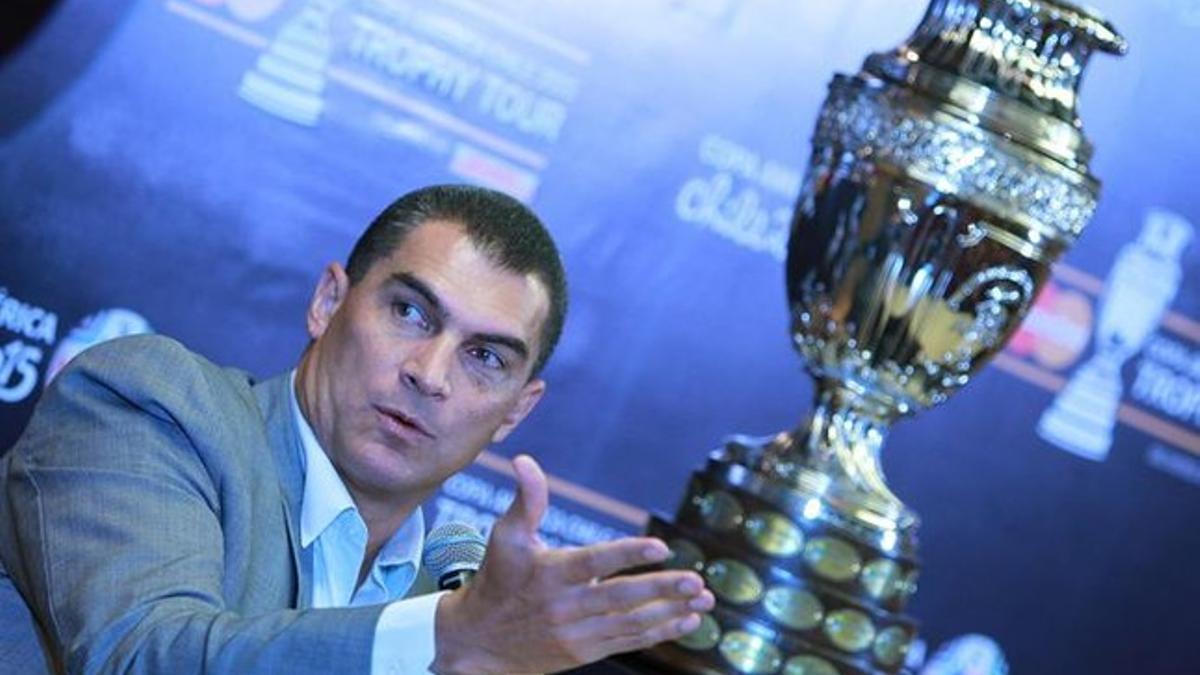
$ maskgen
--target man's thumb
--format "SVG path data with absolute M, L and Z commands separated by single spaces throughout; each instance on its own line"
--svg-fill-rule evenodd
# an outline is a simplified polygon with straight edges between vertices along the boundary
M 517 494 L 504 518 L 531 535 L 535 535 L 547 510 L 549 497 L 547 480 L 541 468 L 531 456 L 521 454 L 511 460 L 517 483 Z

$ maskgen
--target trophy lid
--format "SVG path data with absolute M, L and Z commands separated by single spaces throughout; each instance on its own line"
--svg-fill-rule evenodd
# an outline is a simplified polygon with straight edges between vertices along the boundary
M 863 69 L 869 73 L 906 84 L 978 118 L 981 125 L 1049 155 L 1071 167 L 1085 167 L 1092 150 L 1082 134 L 1077 111 L 1078 92 L 1088 60 L 1097 51 L 1120 55 L 1127 51 L 1127 43 L 1114 27 L 1096 12 L 1063 0 L 932 0 L 923 19 L 908 41 L 892 53 L 871 55 Z

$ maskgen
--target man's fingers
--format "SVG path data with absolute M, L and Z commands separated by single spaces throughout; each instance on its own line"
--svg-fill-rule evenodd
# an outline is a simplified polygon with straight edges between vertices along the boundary
M 646 629 L 639 633 L 623 635 L 604 640 L 597 644 L 597 651 L 602 655 L 597 658 L 603 658 L 610 655 L 648 648 L 659 643 L 680 638 L 699 627 L 701 620 L 699 614 L 689 614 L 682 618 L 675 618 L 660 623 Z
M 520 527 L 523 532 L 531 536 L 536 534 L 548 507 L 549 500 L 547 479 L 537 462 L 527 455 L 519 455 L 512 460 L 512 464 L 517 482 L 517 494 L 503 520 Z
M 669 550 L 661 540 L 645 537 L 629 538 L 601 543 L 561 552 L 563 556 L 563 579 L 568 583 L 582 583 L 594 579 L 602 579 L 628 568 L 661 562 L 669 556 Z
M 691 608 L 687 600 L 661 600 L 644 604 L 632 611 L 592 617 L 580 622 L 577 627 L 577 635 L 580 640 L 593 642 L 606 653 L 644 648 L 663 641 L 678 638 L 699 626 L 699 613 Z
M 616 612 L 628 612 L 650 601 L 667 600 L 695 601 L 688 606 L 695 611 L 706 611 L 711 608 L 713 601 L 711 593 L 705 590 L 702 579 L 695 572 L 664 571 L 631 576 L 620 576 L 609 579 L 584 589 L 576 602 L 581 617 Z

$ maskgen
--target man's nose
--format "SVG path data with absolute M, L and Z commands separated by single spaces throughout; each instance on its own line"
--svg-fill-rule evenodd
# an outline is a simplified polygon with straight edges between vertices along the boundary
M 450 373 L 455 350 L 454 344 L 444 334 L 421 341 L 411 349 L 402 363 L 402 371 L 401 376 L 404 384 L 422 394 L 436 398 L 444 398 L 450 394 Z

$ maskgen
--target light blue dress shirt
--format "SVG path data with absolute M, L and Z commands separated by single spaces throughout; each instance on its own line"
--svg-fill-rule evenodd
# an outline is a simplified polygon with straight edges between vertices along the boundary
M 368 538 L 367 528 L 345 486 L 300 410 L 295 393 L 295 374 L 293 370 L 289 389 L 292 409 L 303 448 L 301 462 L 304 473 L 304 489 L 300 517 L 301 545 L 306 549 L 312 547 L 313 574 L 312 603 L 313 608 L 361 606 L 388 603 L 377 622 L 372 652 L 372 675 L 394 675 L 427 673 L 435 654 L 434 620 L 440 593 L 401 600 L 411 587 L 417 575 L 424 538 L 424 517 L 419 507 L 383 546 L 362 584 L 357 586 L 359 570 L 365 555 Z

